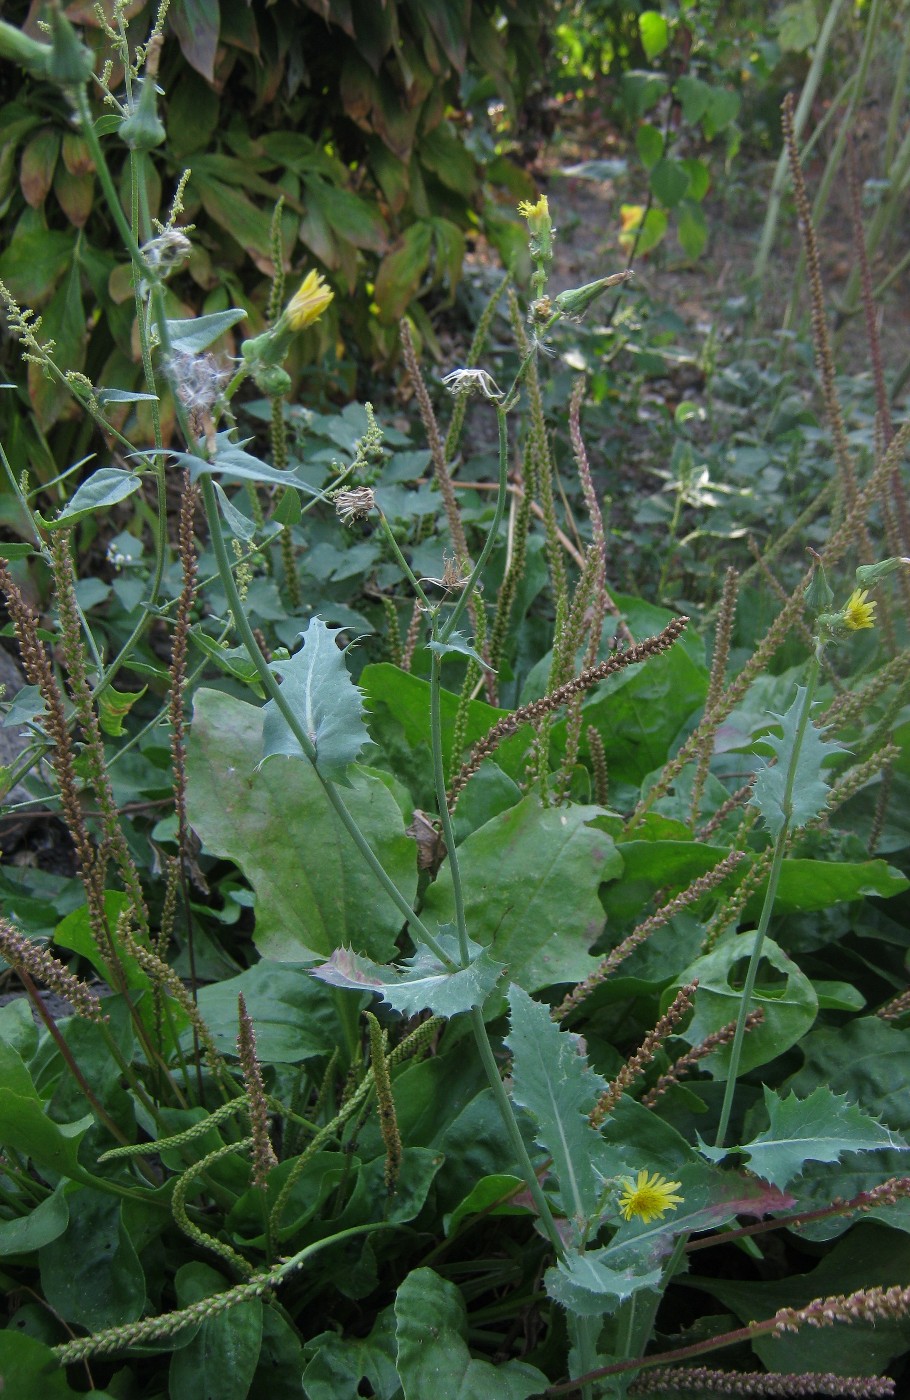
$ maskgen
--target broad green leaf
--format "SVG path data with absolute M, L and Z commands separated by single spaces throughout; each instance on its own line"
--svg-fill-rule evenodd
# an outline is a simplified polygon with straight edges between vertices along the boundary
M 702 119 L 702 125 L 705 136 L 709 140 L 729 126 L 739 112 L 741 104 L 741 98 L 735 90 L 724 88 L 715 88 L 712 93 L 707 110 Z
M 238 1025 L 238 995 L 242 994 L 255 1029 L 258 1057 L 263 1064 L 297 1064 L 313 1058 L 327 1056 L 333 1046 L 344 1041 L 346 1029 L 339 1016 L 337 999 L 304 969 L 297 965 L 263 960 L 237 976 L 213 983 L 198 990 L 198 1004 L 216 1044 L 225 1055 L 236 1056 Z
M 662 158 L 664 150 L 664 137 L 659 128 L 649 123 L 643 123 L 636 132 L 636 149 L 645 168 L 650 171 Z
M 688 257 L 692 259 L 698 258 L 705 248 L 708 237 L 708 223 L 702 208 L 687 197 L 681 201 L 677 209 L 677 236 L 681 247 Z
M 55 519 L 45 522 L 47 529 L 57 529 L 74 524 L 85 515 L 91 515 L 93 511 L 105 511 L 139 490 L 143 480 L 138 472 L 124 472 L 115 466 L 102 466 L 87 479 L 70 498 Z
M 190 471 L 191 479 L 196 482 L 202 475 L 211 475 L 246 481 L 256 481 L 298 489 L 310 496 L 320 496 L 319 492 L 291 471 L 274 468 L 244 450 L 239 444 L 232 442 L 227 433 L 219 433 L 216 440 L 216 448 L 213 460 L 191 453 L 173 451 L 169 453 L 171 459 Z M 152 456 L 148 452 L 136 455 Z
M 166 321 L 167 330 L 173 349 L 194 355 L 200 354 L 246 317 L 246 311 L 238 308 L 227 310 L 191 318 Z
M 20 303 L 31 307 L 43 305 L 66 270 L 73 265 L 75 245 L 74 234 L 38 228 L 12 238 L 0 256 L 0 276 Z M 46 339 L 46 331 L 42 325 L 41 340 Z
M 263 1307 L 261 1298 L 247 1300 L 206 1319 L 188 1345 L 173 1353 L 169 1373 L 169 1400 L 198 1400 L 202 1396 L 217 1396 L 219 1400 L 246 1400 L 259 1357 L 263 1326 Z M 226 1279 L 213 1268 L 203 1262 L 190 1262 L 177 1269 L 175 1280 L 178 1303 L 183 1307 L 224 1291 L 228 1286 Z
M 95 395 L 99 403 L 104 406 L 110 403 L 132 403 L 150 401 L 155 402 L 159 401 L 159 395 L 136 391 L 112 388 L 98 388 Z
M 264 710 L 213 690 L 197 691 L 188 749 L 188 817 L 210 852 L 235 860 L 256 891 L 256 941 L 262 955 L 274 960 L 297 963 L 325 959 L 339 946 L 351 946 L 383 962 L 393 954 L 402 919 L 397 907 L 382 890 L 335 815 L 318 776 L 307 760 L 272 761 L 260 769 Z M 415 895 L 417 876 L 413 843 L 405 834 L 401 811 L 382 779 L 367 772 L 359 772 L 344 801 L 388 873 L 408 900 Z
M 380 319 L 387 324 L 396 323 L 404 314 L 408 305 L 419 289 L 429 263 L 433 236 L 432 226 L 427 220 L 413 224 L 406 230 L 380 264 L 376 277 L 374 297 L 379 309 Z
M 5 1396 L 12 1400 L 27 1400 L 30 1396 L 44 1400 L 77 1400 L 86 1393 L 72 1389 L 67 1382 L 66 1371 L 60 1367 L 58 1360 L 50 1346 L 19 1330 L 13 1325 L 0 1330 L 0 1375 L 3 1379 Z M 93 1390 L 93 1400 L 112 1400 L 109 1391 Z
M 575 982 L 587 976 L 599 963 L 586 952 L 602 932 L 604 920 L 598 894 L 601 883 L 618 878 L 623 865 L 610 836 L 589 824 L 602 809 L 580 806 L 544 808 L 533 793 L 468 836 L 458 850 L 468 932 L 477 943 L 489 947 L 496 960 L 508 966 L 511 980 L 531 992 L 562 982 Z M 443 924 L 452 921 L 454 906 L 450 873 L 446 864 L 425 896 L 425 912 Z
M 776 943 L 766 937 L 763 943 L 753 1003 L 764 1010 L 764 1020 L 744 1039 L 739 1073 L 744 1073 L 775 1058 L 797 1042 L 813 1025 L 817 1012 L 817 997 L 810 981 Z M 711 952 L 692 963 L 677 979 L 680 986 L 697 979 L 699 984 L 693 1019 L 681 1035 L 691 1045 L 696 1045 L 737 1017 L 741 1001 L 741 986 L 734 972 L 738 965 L 745 966 L 754 945 L 755 931 L 750 931 L 726 939 Z M 701 1063 L 717 1079 L 725 1079 L 729 1068 L 730 1046 L 724 1046 Z
M 792 910 L 805 912 L 829 908 L 836 903 L 849 902 L 871 896 L 888 897 L 904 892 L 910 883 L 902 873 L 882 859 L 854 863 L 831 860 L 798 859 L 784 860 L 774 909 L 778 913 Z M 744 912 L 746 918 L 757 918 L 763 895 L 759 892 L 751 899 Z
M 55 1240 L 66 1230 L 69 1218 L 67 1198 L 62 1184 L 51 1194 L 26 1215 L 0 1222 L 0 1257 L 32 1252 Z
M 107 686 L 98 698 L 99 720 L 102 730 L 112 737 L 120 737 L 124 732 L 123 720 L 146 692 L 148 687 L 144 685 L 140 691 L 122 692 L 117 690 L 112 686 Z
M 621 231 L 619 235 L 619 243 L 626 249 L 636 248 L 637 255 L 642 256 L 657 246 L 664 238 L 668 225 L 668 216 L 665 210 L 654 208 L 647 209 L 643 206 L 621 205 Z
M 217 481 L 213 483 L 222 515 L 230 531 L 235 537 L 248 543 L 254 538 L 257 528 L 255 521 L 251 520 L 235 507 Z
M 302 1377 L 304 1394 L 311 1400 L 352 1400 L 363 1393 L 362 1384 L 368 1382 L 372 1392 L 380 1400 L 394 1400 L 402 1394 L 395 1360 L 396 1356 L 395 1323 L 393 1309 L 389 1307 L 380 1312 L 370 1333 L 365 1337 L 343 1337 L 334 1331 L 320 1333 L 305 1345 L 304 1355 L 310 1358 Z
M 569 1310 L 583 1316 L 594 1317 L 612 1313 L 620 1303 L 642 1288 L 654 1288 L 661 1280 L 661 1269 L 629 1250 L 625 1262 L 614 1250 L 612 1262 L 606 1262 L 606 1249 L 593 1249 L 580 1254 L 573 1252 L 545 1273 L 545 1284 L 549 1295 Z
M 711 96 L 711 87 L 702 80 L 687 74 L 679 78 L 674 86 L 674 90 L 682 105 L 683 117 L 687 123 L 693 124 L 699 121 L 708 107 Z
M 550 1017 L 549 1008 L 531 999 L 518 985 L 510 988 L 511 1028 L 506 1043 L 513 1055 L 513 1095 L 515 1102 L 530 1111 L 537 1123 L 536 1141 L 551 1155 L 565 1213 L 581 1225 L 595 1214 L 603 1188 L 605 1151 L 601 1137 L 588 1123 L 588 1115 L 607 1083 L 589 1067 L 576 1035 L 560 1030 Z
M 687 201 L 700 202 L 707 193 L 711 183 L 710 170 L 703 160 L 695 158 L 690 158 L 679 161 L 689 176 L 689 185 L 686 195 Z
M 819 1297 L 847 1294 L 867 1287 L 905 1286 L 910 1273 L 910 1237 L 863 1219 L 810 1270 L 782 1279 L 743 1282 L 729 1277 L 720 1280 L 689 1275 L 687 1285 L 719 1297 L 725 1310 L 732 1311 L 744 1324 L 773 1316 L 780 1307 L 803 1308 Z M 795 1373 L 824 1372 L 842 1375 L 878 1376 L 885 1371 L 892 1359 L 906 1352 L 910 1344 L 910 1317 L 894 1318 L 884 1316 L 821 1328 L 803 1327 L 797 1333 L 753 1338 L 752 1349 L 769 1370 Z M 835 1175 L 833 1189 L 839 1192 L 839 1180 Z
M 645 55 L 649 62 L 665 50 L 669 44 L 670 34 L 669 24 L 665 16 L 656 10 L 645 10 L 638 17 L 639 30 Z
M 631 70 L 622 74 L 621 91 L 622 102 L 625 109 L 633 119 L 641 118 L 645 112 L 655 105 L 666 90 L 667 81 L 663 74 L 639 70 Z
M 688 173 L 679 161 L 671 158 L 663 157 L 655 165 L 650 174 L 650 185 L 654 194 L 666 208 L 675 208 L 687 192 L 689 183 Z
M 806 689 L 798 686 L 796 697 L 785 714 L 772 716 L 780 722 L 783 732 L 781 737 L 770 734 L 763 736 L 761 743 L 771 747 L 777 759 L 776 765 L 759 768 L 749 805 L 757 806 L 771 835 L 776 837 L 786 823 L 792 830 L 801 827 L 822 811 L 827 801 L 829 787 L 822 773 L 822 764 L 842 750 L 842 746 L 825 738 L 810 719 L 804 728 L 797 752 L 798 732 Z M 795 755 L 795 770 L 789 807 L 785 807 L 785 795 L 789 771 Z
M 843 1096 L 835 1095 L 828 1086 L 820 1085 L 806 1099 L 798 1099 L 794 1092 L 784 1099 L 765 1085 L 764 1098 L 770 1126 L 751 1141 L 731 1150 L 745 1154 L 751 1170 L 775 1186 L 784 1187 L 800 1174 L 808 1161 L 832 1163 L 839 1161 L 843 1153 L 872 1151 L 884 1148 L 907 1148 L 903 1140 Z M 726 1155 L 724 1149 L 703 1148 L 709 1157 Z
M 786 4 L 774 17 L 778 28 L 778 41 L 784 51 L 802 53 L 814 44 L 819 35 L 819 20 L 815 0 L 795 0 L 795 3 Z
M 78 1163 L 78 1151 L 81 1140 L 94 1122 L 93 1114 L 89 1114 L 72 1123 L 56 1123 L 49 1118 L 36 1094 L 29 1095 L 19 1094 L 5 1086 L 0 1086 L 0 1145 L 11 1148 L 32 1160 L 39 1166 L 76 1179 L 88 1179 Z
M 143 1270 L 121 1217 L 121 1201 L 116 1197 L 91 1189 L 79 1189 L 68 1196 L 69 1222 L 66 1231 L 42 1248 L 39 1255 L 42 1288 L 49 1303 L 68 1322 L 94 1330 L 135 1321 L 143 1312 L 146 1302 L 146 1290 Z
M 359 991 L 375 992 L 396 1011 L 411 1016 L 427 1009 L 438 1015 L 451 1017 L 481 1005 L 491 993 L 505 970 L 489 951 L 471 944 L 472 961 L 467 968 L 451 971 L 428 949 L 424 948 L 398 966 L 381 965 L 357 955 L 348 949 L 337 949 L 327 962 L 313 969 L 313 975 L 331 985 Z M 457 959 L 458 947 L 457 936 L 441 932 L 439 942 L 449 956 Z
M 478 1213 L 487 1216 L 528 1214 L 528 1205 L 515 1203 L 514 1197 L 521 1192 L 524 1184 L 522 1178 L 505 1174 L 492 1174 L 482 1178 L 457 1207 L 454 1211 L 444 1217 L 444 1230 L 447 1237 L 454 1235 L 463 1221 Z
M 282 680 L 281 693 L 292 709 L 298 723 L 315 749 L 315 766 L 324 778 L 347 785 L 348 767 L 359 759 L 364 748 L 373 744 L 363 720 L 364 708 L 362 693 L 354 683 L 345 664 L 343 652 L 334 640 L 344 629 L 329 628 L 320 618 L 314 616 L 301 636 L 304 645 L 291 659 L 272 663 L 272 669 Z M 264 706 L 263 747 L 262 765 L 278 755 L 295 758 L 305 758 L 300 743 L 273 699 Z
M 80 372 L 84 369 L 87 334 L 87 323 L 82 294 L 82 276 L 79 261 L 75 259 L 43 312 L 39 338 L 43 341 L 54 341 L 54 360 L 65 369 Z M 47 375 L 40 364 L 28 363 L 29 394 L 40 426 L 45 429 L 55 420 L 70 400 L 69 388 Z
M 471 1357 L 466 1340 L 468 1323 L 464 1301 L 458 1288 L 429 1269 L 421 1268 L 411 1272 L 399 1288 L 394 1306 L 397 1329 L 397 1365 L 405 1400 L 424 1400 L 434 1395 L 451 1400 L 488 1400 L 495 1395 L 498 1400 L 524 1400 L 543 1391 L 548 1385 L 547 1378 L 533 1366 L 511 1360 L 499 1366 Z

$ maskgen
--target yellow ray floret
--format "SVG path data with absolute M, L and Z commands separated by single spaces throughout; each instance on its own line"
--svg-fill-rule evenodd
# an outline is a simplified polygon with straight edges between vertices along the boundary
M 321 316 L 333 299 L 334 293 L 325 283 L 322 275 L 314 270 L 309 272 L 286 308 L 287 323 L 293 331 L 300 331 L 311 325 Z
M 636 1182 L 626 1177 L 622 1182 L 623 1189 L 619 1198 L 620 1213 L 627 1222 L 637 1216 L 647 1223 L 660 1218 L 668 1211 L 683 1202 L 684 1197 L 674 1194 L 681 1184 L 677 1181 L 669 1181 L 657 1173 L 650 1175 L 646 1170 L 638 1171 Z
M 843 625 L 851 630 L 858 630 L 872 628 L 875 624 L 874 614 L 876 606 L 876 602 L 867 602 L 868 590 L 855 589 L 850 597 L 843 611 Z

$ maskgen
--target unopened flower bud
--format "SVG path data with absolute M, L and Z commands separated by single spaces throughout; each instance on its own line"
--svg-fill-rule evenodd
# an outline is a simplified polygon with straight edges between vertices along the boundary
M 825 613 L 830 607 L 834 599 L 834 594 L 827 580 L 823 566 L 819 557 L 804 595 L 807 608 L 814 613 Z
M 902 565 L 910 565 L 910 558 L 893 556 L 885 560 L 871 565 L 859 566 L 856 570 L 856 581 L 858 586 L 862 588 L 871 588 Z
M 563 318 L 571 320 L 580 320 L 593 302 L 605 291 L 611 287 L 622 284 L 630 280 L 635 275 L 630 268 L 625 271 L 602 278 L 575 289 L 563 291 L 554 298 L 553 307 Z
M 298 332 L 308 327 L 320 318 L 334 297 L 334 293 L 325 283 L 321 274 L 313 270 L 307 274 L 296 293 L 286 307 L 284 315 L 293 331 Z
M 146 76 L 141 82 L 140 95 L 129 114 L 120 124 L 119 133 L 124 142 L 131 150 L 144 151 L 153 149 L 161 144 L 166 138 L 166 129 L 157 112 L 157 86 L 154 78 Z
M 47 67 L 47 76 L 62 86 L 71 87 L 82 85 L 91 78 L 94 67 L 94 58 L 91 52 L 79 39 L 74 28 L 63 12 L 58 1 L 50 7 L 49 16 L 52 40 Z
M 290 392 L 292 381 L 290 376 L 284 368 L 279 365 L 263 365 L 253 371 L 254 384 L 269 398 L 283 397 Z

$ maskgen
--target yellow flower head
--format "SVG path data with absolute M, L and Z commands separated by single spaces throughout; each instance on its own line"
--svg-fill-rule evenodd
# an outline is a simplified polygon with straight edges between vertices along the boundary
M 876 602 L 867 602 L 868 589 L 856 589 L 850 597 L 843 611 L 843 625 L 850 630 L 858 630 L 872 628 L 875 624 L 874 614 L 876 606 Z
M 660 1218 L 669 1210 L 682 1203 L 684 1198 L 673 1193 L 682 1185 L 679 1181 L 670 1182 L 658 1174 L 649 1175 L 646 1169 L 638 1172 L 636 1183 L 628 1178 L 622 1180 L 623 1189 L 619 1198 L 620 1211 L 624 1219 L 628 1221 L 637 1216 L 647 1223 Z
M 518 206 L 517 212 L 527 220 L 533 233 L 538 233 L 545 222 L 549 224 L 550 218 L 547 195 L 541 195 L 535 204 L 528 201 L 522 201 Z
M 314 323 L 322 315 L 333 299 L 334 293 L 325 283 L 322 275 L 314 270 L 309 272 L 286 308 L 287 323 L 293 331 L 301 331 Z

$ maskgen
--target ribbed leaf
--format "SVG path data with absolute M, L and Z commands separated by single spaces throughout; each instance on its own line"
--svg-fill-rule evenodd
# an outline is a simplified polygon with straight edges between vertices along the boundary
M 323 777 L 346 785 L 348 765 L 358 760 L 365 745 L 372 743 L 362 718 L 364 709 L 361 692 L 351 679 L 335 639 L 342 629 L 329 628 L 320 618 L 312 618 L 303 636 L 303 648 L 289 660 L 273 663 L 273 670 L 282 677 L 282 692 L 316 751 L 316 767 Z M 304 752 L 274 700 L 264 707 L 263 762 L 274 756 L 302 757 Z
M 750 1169 L 777 1187 L 783 1187 L 800 1174 L 808 1161 L 837 1162 L 844 1152 L 860 1152 L 888 1148 L 906 1149 L 907 1145 L 901 1137 L 865 1113 L 845 1096 L 839 1096 L 825 1085 L 819 1085 L 808 1098 L 800 1100 L 793 1092 L 784 1100 L 768 1087 L 764 1088 L 765 1102 L 769 1117 L 769 1127 L 750 1142 L 734 1150 L 748 1156 Z M 725 1150 L 701 1148 L 709 1157 L 726 1156 Z
M 313 970 L 314 975 L 331 985 L 359 991 L 374 991 L 395 1010 L 412 1016 L 428 1009 L 435 1014 L 450 1017 L 482 1004 L 495 987 L 504 970 L 489 951 L 472 944 L 470 950 L 474 956 L 468 967 L 457 971 L 448 970 L 431 951 L 423 948 L 399 967 L 379 964 L 346 948 L 336 950 L 328 961 Z M 440 933 L 439 941 L 446 953 L 455 957 L 458 949 L 457 939 L 452 933 Z
M 805 726 L 796 760 L 796 768 L 789 805 L 785 805 L 787 778 L 797 740 L 797 733 L 804 703 L 805 688 L 797 686 L 797 695 L 785 714 L 773 716 L 780 722 L 783 732 L 781 736 L 767 735 L 761 741 L 773 749 L 777 757 L 777 765 L 761 768 L 754 784 L 751 804 L 758 807 L 771 834 L 776 838 L 786 821 L 792 829 L 803 826 L 823 809 L 827 801 L 828 785 L 822 774 L 822 764 L 843 747 L 825 738 L 811 721 Z
M 506 1042 L 513 1053 L 513 1099 L 532 1113 L 538 1124 L 537 1141 L 551 1154 L 566 1213 L 585 1221 L 594 1215 L 607 1173 L 605 1145 L 599 1135 L 586 1121 L 599 1093 L 605 1088 L 605 1081 L 589 1068 L 579 1048 L 578 1037 L 560 1030 L 550 1018 L 549 1010 L 514 984 L 510 989 L 511 1029 Z

